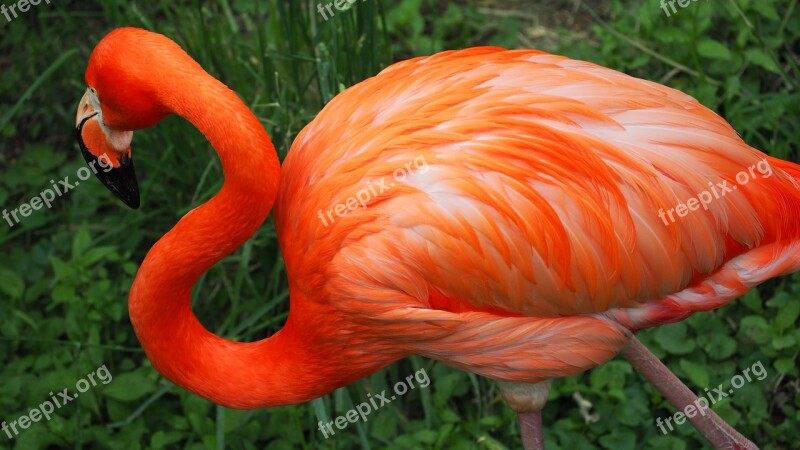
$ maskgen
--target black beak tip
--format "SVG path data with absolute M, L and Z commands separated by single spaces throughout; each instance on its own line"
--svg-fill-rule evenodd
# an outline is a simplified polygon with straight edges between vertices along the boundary
M 118 198 L 129 207 L 135 210 L 139 208 L 140 204 L 140 194 L 134 166 L 132 158 L 128 155 L 123 155 L 119 160 L 119 166 L 115 168 L 110 166 L 110 161 L 106 156 L 106 160 L 91 153 L 83 141 L 81 132 L 84 121 L 77 129 L 77 139 L 83 156 L 88 165 L 93 168 L 101 168 L 94 171 L 98 179 Z
M 128 207 L 134 210 L 138 210 L 140 206 L 140 198 L 139 194 L 138 189 L 134 192 L 133 192 L 126 196 L 120 195 L 122 194 L 117 194 L 117 197 L 125 203 Z

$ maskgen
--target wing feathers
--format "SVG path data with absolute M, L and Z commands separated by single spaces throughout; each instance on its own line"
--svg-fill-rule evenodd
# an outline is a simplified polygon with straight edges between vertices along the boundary
M 275 219 L 281 235 L 299 253 L 287 256 L 287 265 L 309 283 L 327 279 L 318 272 L 362 271 L 387 288 L 407 292 L 422 281 L 476 308 L 539 317 L 600 313 L 622 308 L 634 311 L 703 283 L 739 255 L 764 245 L 792 245 L 800 234 L 796 166 L 770 159 L 745 144 L 724 120 L 681 92 L 588 63 L 537 52 L 483 48 L 441 54 L 400 63 L 337 96 L 299 136 L 286 161 Z M 370 195 L 358 207 L 326 223 L 308 215 L 330 212 L 378 180 L 394 183 L 390 189 Z M 685 313 L 686 301 L 674 301 L 675 308 L 658 307 L 678 317 Z M 407 165 L 411 161 L 425 160 L 425 170 Z M 753 170 L 773 161 L 770 172 Z M 313 286 L 334 293 L 330 285 Z

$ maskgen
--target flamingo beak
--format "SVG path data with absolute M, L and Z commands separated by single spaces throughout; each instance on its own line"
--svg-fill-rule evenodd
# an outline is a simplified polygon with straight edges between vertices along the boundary
M 138 209 L 140 202 L 139 190 L 130 148 L 133 132 L 112 130 L 103 123 L 102 112 L 97 96 L 93 89 L 89 88 L 80 101 L 76 117 L 77 139 L 83 156 L 90 168 L 100 181 L 113 193 L 128 206 L 133 209 Z

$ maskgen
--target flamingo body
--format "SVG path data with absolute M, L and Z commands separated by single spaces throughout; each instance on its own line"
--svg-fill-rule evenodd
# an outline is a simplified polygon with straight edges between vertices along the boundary
M 297 138 L 284 163 L 275 216 L 289 274 L 302 290 L 333 306 L 342 321 L 329 330 L 374 335 L 381 345 L 423 355 L 496 379 L 533 382 L 577 373 L 611 358 L 627 343 L 629 331 L 680 320 L 692 312 L 718 307 L 762 281 L 800 268 L 800 229 L 795 215 L 783 211 L 800 211 L 797 166 L 770 157 L 746 145 L 723 119 L 681 92 L 589 63 L 535 51 L 476 48 L 401 62 L 337 96 Z M 737 172 L 756 166 L 767 169 L 693 213 L 668 224 L 658 214 L 706 190 L 735 186 Z M 374 184 L 383 179 L 380 192 L 339 217 L 326 212 Z M 411 160 L 426 161 L 425 167 L 407 166 Z

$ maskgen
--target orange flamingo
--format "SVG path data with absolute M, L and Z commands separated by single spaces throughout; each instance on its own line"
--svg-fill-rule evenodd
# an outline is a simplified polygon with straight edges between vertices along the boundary
M 300 403 L 319 397 L 413 353 L 499 381 L 502 393 L 519 416 L 525 448 L 542 448 L 541 415 L 551 379 L 581 373 L 621 353 L 680 410 L 696 399 L 633 335 L 640 329 L 681 320 L 694 312 L 717 308 L 765 280 L 800 269 L 800 166 L 770 157 L 746 145 L 723 119 L 681 92 L 589 63 L 536 51 L 475 48 L 401 62 L 338 95 L 297 137 L 282 168 L 265 129 L 232 90 L 208 74 L 171 39 L 147 31 L 125 27 L 109 33 L 92 52 L 86 74 L 88 89 L 79 106 L 76 125 L 83 153 L 89 163 L 106 153 L 116 169 L 97 176 L 128 205 L 138 208 L 139 198 L 130 151 L 132 131 L 150 127 L 169 114 L 178 114 L 195 125 L 218 151 L 226 180 L 218 195 L 185 215 L 148 253 L 130 290 L 129 307 L 132 324 L 146 353 L 159 373 L 190 391 L 228 408 L 254 408 Z M 291 312 L 282 330 L 254 344 L 233 342 L 207 332 L 190 310 L 190 293 L 199 276 L 253 235 L 274 205 L 277 229 L 289 279 Z M 712 412 L 693 422 L 716 447 L 756 448 Z M 659 215 L 717 185 L 723 194 L 671 222 Z M 736 187 L 737 173 L 760 164 L 770 166 L 770 174 Z

